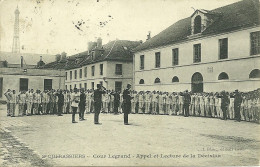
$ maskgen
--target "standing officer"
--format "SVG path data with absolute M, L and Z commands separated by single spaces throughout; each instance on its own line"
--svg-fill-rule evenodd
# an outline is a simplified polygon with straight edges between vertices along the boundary
M 189 106 L 191 101 L 191 97 L 189 93 L 188 94 L 188 90 L 186 90 L 184 94 L 184 106 L 183 104 L 184 114 L 183 112 L 184 116 L 184 117 L 188 117 L 189 115 Z
M 77 123 L 75 120 L 75 116 L 77 111 L 79 102 L 80 100 L 80 96 L 78 92 L 77 88 L 74 88 L 74 93 L 71 94 L 71 100 L 72 104 L 71 102 L 72 114 L 72 123 Z
M 239 94 L 238 90 L 235 90 L 234 101 L 234 106 L 235 118 L 239 123 L 241 119 L 240 110 L 242 101 L 242 97 L 240 93 Z
M 62 116 L 62 111 L 64 103 L 64 96 L 61 89 L 60 91 L 59 89 L 59 93 L 57 94 L 58 102 L 57 101 L 58 105 L 58 116 Z
M 221 109 L 223 113 L 223 119 L 226 120 L 227 120 L 227 111 L 230 101 L 228 97 L 226 92 L 224 91 L 222 91 L 221 94 L 222 94 L 221 97 Z
M 85 108 L 86 104 L 86 95 L 84 91 L 84 89 L 81 89 L 80 99 L 79 106 L 79 120 L 81 121 L 85 120 L 84 117 Z
M 106 90 L 103 86 L 100 85 L 102 84 L 97 84 L 97 88 L 94 92 L 94 113 L 95 111 L 94 116 L 94 124 L 100 124 L 99 121 L 99 116 L 101 108 L 102 102 L 102 94 L 105 94 L 106 93 L 105 89 Z
M 129 84 L 127 84 L 127 90 L 126 88 L 123 92 L 123 109 L 122 107 L 124 114 L 124 123 L 125 125 L 129 125 L 128 122 L 128 115 L 131 111 L 131 101 L 132 97 L 130 95 L 130 91 L 131 85 Z

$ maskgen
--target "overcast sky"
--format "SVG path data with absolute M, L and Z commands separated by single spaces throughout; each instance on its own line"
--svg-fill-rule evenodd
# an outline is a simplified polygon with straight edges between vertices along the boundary
M 64 51 L 70 55 L 87 50 L 87 41 L 93 41 L 98 37 L 103 38 L 103 44 L 116 39 L 133 40 L 141 40 L 145 41 L 148 31 L 151 31 L 151 35 L 154 36 L 177 21 L 184 18 L 191 16 L 195 9 L 205 9 L 210 10 L 236 2 L 237 0 L 0 0 L 0 33 L 1 51 L 6 51 L 11 52 L 12 48 L 14 20 L 15 17 L 14 12 L 18 4 L 20 15 L 20 44 L 21 52 L 26 53 L 42 53 L 57 54 Z

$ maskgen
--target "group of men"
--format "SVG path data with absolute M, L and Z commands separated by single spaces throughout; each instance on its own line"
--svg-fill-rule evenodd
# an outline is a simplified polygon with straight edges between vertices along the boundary
M 7 116 L 15 117 L 15 109 L 17 105 L 19 109 L 18 116 L 28 115 L 33 115 L 56 114 L 61 117 L 64 114 L 72 113 L 72 122 L 76 124 L 75 115 L 78 111 L 80 121 L 85 120 L 84 115 L 86 113 L 95 112 L 94 123 L 99 125 L 99 113 L 111 113 L 118 114 L 124 111 L 124 123 L 128 124 L 128 113 L 137 114 L 182 115 L 186 117 L 191 116 L 195 116 L 221 118 L 225 120 L 230 119 L 241 120 L 259 123 L 259 101 L 260 89 L 249 92 L 240 92 L 237 90 L 234 92 L 225 92 L 225 91 L 213 93 L 192 93 L 187 91 L 181 92 L 177 92 L 143 91 L 138 92 L 130 89 L 132 85 L 128 84 L 124 92 L 107 90 L 102 86 L 99 83 L 96 90 L 87 90 L 74 88 L 74 90 L 46 90 L 42 92 L 38 89 L 35 93 L 33 89 L 26 91 L 22 91 L 16 94 L 15 90 L 8 90 L 5 94 L 7 101 Z

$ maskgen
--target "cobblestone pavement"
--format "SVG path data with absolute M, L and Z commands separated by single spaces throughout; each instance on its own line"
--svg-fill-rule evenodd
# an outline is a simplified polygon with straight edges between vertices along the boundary
M 130 126 L 123 126 L 123 115 L 101 114 L 100 119 L 103 125 L 93 125 L 93 114 L 89 114 L 85 115 L 86 121 L 80 121 L 76 124 L 71 124 L 71 115 L 65 115 L 61 117 L 53 115 L 30 116 L 18 117 L 6 117 L 6 112 L 4 106 L 0 106 L 1 142 L 1 162 L 0 166 L 49 166 L 54 165 L 63 166 L 102 165 L 113 166 L 117 165 L 134 166 L 138 165 L 155 166 L 220 166 L 226 165 L 231 166 L 237 165 L 244 166 L 259 165 L 260 150 L 259 125 L 254 123 L 245 122 L 225 121 L 217 119 L 194 117 L 147 115 L 133 114 L 129 115 Z

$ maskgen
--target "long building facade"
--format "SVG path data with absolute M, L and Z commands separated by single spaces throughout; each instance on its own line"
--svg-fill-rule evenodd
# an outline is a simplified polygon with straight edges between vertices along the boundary
M 134 68 L 134 89 L 139 90 L 181 91 L 188 90 L 195 92 L 213 92 L 225 90 L 230 91 L 237 89 L 244 91 L 250 91 L 260 87 L 260 33 L 259 29 L 260 25 L 259 1 L 255 0 L 244 0 L 239 2 L 210 11 L 206 10 L 197 10 L 189 17 L 179 21 L 152 38 L 140 45 L 135 49 L 133 70 Z
M 105 87 L 110 90 L 114 90 L 121 91 L 125 88 L 128 83 L 132 84 L 133 78 L 133 56 L 132 49 L 136 47 L 140 44 L 140 41 L 136 41 L 118 40 L 112 41 L 102 46 L 102 39 L 98 38 L 97 42 L 89 42 L 88 45 L 88 51 L 87 51 L 67 57 L 62 67 L 66 69 L 65 74 L 65 88 L 69 90 L 76 88 L 92 89 L 96 89 L 96 84 L 101 84 Z M 53 63 L 46 64 L 44 68 L 53 68 L 58 67 L 54 61 Z

